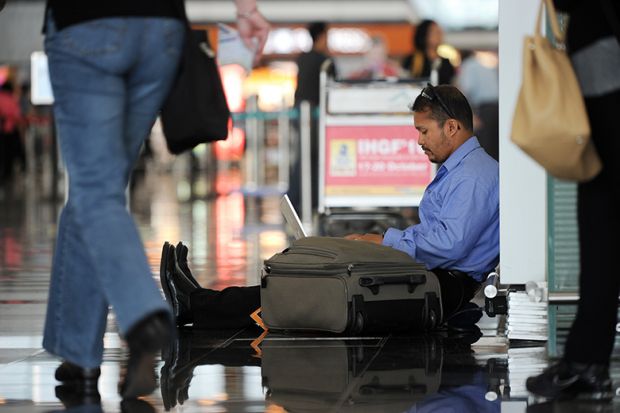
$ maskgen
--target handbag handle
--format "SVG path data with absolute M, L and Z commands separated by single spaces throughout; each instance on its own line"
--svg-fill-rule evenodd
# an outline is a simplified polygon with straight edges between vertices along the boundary
M 536 27 L 535 34 L 541 36 L 541 31 L 542 13 L 545 8 L 550 21 L 552 31 L 555 39 L 557 43 L 564 44 L 565 38 L 565 34 L 560 28 L 557 18 L 557 14 L 555 8 L 553 4 L 553 0 L 541 0 L 536 23 Z
M 423 274 L 415 274 L 413 275 L 389 276 L 368 276 L 360 277 L 358 282 L 360 286 L 369 288 L 374 295 L 379 294 L 379 288 L 381 285 L 398 284 L 404 284 L 408 286 L 409 293 L 412 293 L 418 285 L 424 284 L 426 281 L 426 276 Z

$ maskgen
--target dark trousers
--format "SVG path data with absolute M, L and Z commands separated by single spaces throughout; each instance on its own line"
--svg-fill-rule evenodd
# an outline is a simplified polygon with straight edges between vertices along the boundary
M 193 292 L 190 297 L 194 328 L 201 329 L 233 329 L 254 326 L 254 321 L 248 316 L 260 307 L 260 286 L 249 286 L 247 287 L 230 287 L 220 291 L 208 289 L 200 289 Z M 444 316 L 445 318 L 457 311 L 475 296 L 480 284 L 465 274 L 453 273 L 443 270 L 434 270 L 440 282 Z
M 208 289 L 199 289 L 193 292 L 190 297 L 190 302 L 194 328 L 203 329 L 231 329 L 247 327 L 255 325 L 254 321 L 249 316 L 260 307 L 260 286 L 250 286 L 248 287 L 229 287 L 220 291 Z
M 578 213 L 580 252 L 580 296 L 577 315 L 569 334 L 565 349 L 565 356 L 568 360 L 587 363 L 608 363 L 613 348 L 616 331 L 620 277 L 616 271 L 616 254 L 618 254 L 618 237 L 620 233 L 620 215 L 617 208 L 620 203 L 620 133 L 617 128 L 616 123 L 620 107 L 620 90 L 600 97 L 586 99 L 593 140 L 604 165 L 602 173 L 592 181 L 578 185 Z
M 25 149 L 19 131 L 16 130 L 9 133 L 0 132 L 0 184 L 5 181 L 8 181 L 12 178 L 14 165 L 16 160 L 22 172 L 25 171 L 26 165 Z

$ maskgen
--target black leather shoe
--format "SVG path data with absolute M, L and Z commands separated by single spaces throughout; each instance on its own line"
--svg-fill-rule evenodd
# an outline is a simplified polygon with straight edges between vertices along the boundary
M 528 378 L 526 382 L 526 386 L 529 391 L 535 395 L 550 399 L 575 399 L 609 401 L 614 397 L 612 390 L 612 385 L 609 374 L 609 369 L 607 365 L 578 363 L 562 360 L 557 363 L 549 367 L 540 375 Z
M 176 321 L 177 326 L 181 326 L 192 323 L 192 319 L 190 301 L 190 295 L 196 288 L 192 282 L 188 279 L 178 265 L 175 251 L 175 247 L 166 243 L 163 250 L 162 261 L 160 269 L 160 276 L 162 287 L 166 300 L 171 305 Z
M 160 262 L 160 281 L 161 287 L 164 293 L 165 298 L 168 303 L 171 303 L 171 293 L 168 284 L 167 280 L 166 273 L 168 266 L 169 259 L 171 256 L 171 248 L 173 248 L 167 240 L 162 247 L 162 252 Z
M 188 266 L 188 247 L 181 243 L 180 241 L 176 246 L 175 250 L 177 258 L 177 262 L 179 267 L 189 281 L 197 288 L 201 288 L 200 284 L 196 280 Z
M 77 382 L 94 383 L 95 385 L 100 375 L 100 368 L 83 368 L 77 365 L 67 361 L 65 361 L 55 370 L 55 379 L 61 382 Z
M 119 391 L 123 399 L 131 399 L 150 394 L 156 388 L 155 365 L 155 359 L 163 347 L 172 337 L 172 326 L 169 314 L 165 312 L 158 312 L 148 316 L 131 329 L 126 335 L 126 339 L 130 353 L 125 377 L 119 387 Z

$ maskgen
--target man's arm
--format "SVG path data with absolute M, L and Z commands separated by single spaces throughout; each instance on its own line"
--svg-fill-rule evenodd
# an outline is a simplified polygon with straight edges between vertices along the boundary
M 486 188 L 473 178 L 459 180 L 446 196 L 441 211 L 437 217 L 429 217 L 428 222 L 410 227 L 403 231 L 391 228 L 386 233 L 383 240 L 383 244 L 404 251 L 420 262 L 424 262 L 430 268 L 451 268 L 457 262 L 468 256 L 481 235 L 493 222 L 497 215 L 498 195 L 497 190 Z

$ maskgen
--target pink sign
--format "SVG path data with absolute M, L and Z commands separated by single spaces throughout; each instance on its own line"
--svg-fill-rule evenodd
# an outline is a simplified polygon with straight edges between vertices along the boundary
M 357 125 L 353 126 L 327 126 L 326 137 L 325 189 L 326 195 L 392 195 L 408 193 L 419 193 L 431 182 L 433 169 L 431 163 L 418 145 L 418 131 L 411 125 L 386 125 L 364 126 Z

